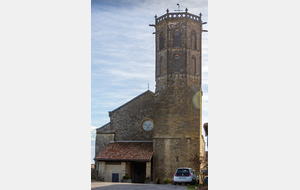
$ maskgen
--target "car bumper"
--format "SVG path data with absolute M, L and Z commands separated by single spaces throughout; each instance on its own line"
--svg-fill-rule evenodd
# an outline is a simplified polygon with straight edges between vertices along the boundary
M 175 182 L 180 182 L 178 183 L 187 182 L 192 182 L 192 177 L 187 177 L 189 176 L 185 177 L 174 177 L 173 180 Z

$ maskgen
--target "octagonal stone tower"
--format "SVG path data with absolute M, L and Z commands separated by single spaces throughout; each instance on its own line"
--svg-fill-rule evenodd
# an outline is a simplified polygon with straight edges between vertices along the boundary
M 176 169 L 180 167 L 189 167 L 195 170 L 198 176 L 200 173 L 200 167 L 201 125 L 201 99 L 202 95 L 201 84 L 201 51 L 202 27 L 201 12 L 199 16 L 188 13 L 186 8 L 186 12 L 181 12 L 171 13 L 167 10 L 166 14 L 159 17 L 155 16 L 156 42 L 156 83 L 154 115 L 153 142 L 153 179 L 156 183 L 157 178 L 172 180 Z

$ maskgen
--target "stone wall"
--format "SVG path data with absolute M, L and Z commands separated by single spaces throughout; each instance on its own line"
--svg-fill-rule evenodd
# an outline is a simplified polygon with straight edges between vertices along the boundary
M 155 182 L 159 176 L 163 180 L 167 178 L 172 179 L 175 172 L 178 167 L 189 167 L 194 169 L 199 176 L 200 170 L 200 110 L 195 107 L 192 101 L 193 95 L 197 92 L 197 88 L 193 89 L 189 87 L 170 87 L 160 93 L 155 99 L 155 115 L 154 119 L 156 123 L 153 133 L 154 133 L 153 138 L 154 139 L 153 146 L 154 155 L 153 156 L 153 175 Z
M 159 138 L 170 137 L 175 137 L 180 138 L 184 137 L 195 138 L 200 138 L 200 110 L 195 107 L 193 103 L 193 97 L 200 89 L 196 87 L 193 88 L 189 87 L 184 87 L 170 86 L 163 91 L 159 92 L 159 95 L 155 99 L 155 115 L 154 119 L 155 123 L 154 132 L 154 138 L 161 137 Z
M 141 126 L 142 119 L 149 118 L 153 119 L 153 115 L 154 95 L 151 91 L 147 91 L 129 102 L 122 106 L 111 112 L 110 113 L 110 130 L 116 133 L 115 137 L 115 141 L 136 141 L 138 140 L 143 141 L 147 140 L 152 142 L 152 131 L 144 131 Z
M 151 178 L 151 162 L 146 162 L 146 178 L 152 179 Z
M 201 108 L 201 95 L 199 98 L 198 105 L 194 106 L 193 98 L 197 93 L 201 94 L 201 28 L 199 17 L 192 18 L 182 17 L 182 14 L 188 15 L 188 13 L 169 13 L 169 15 L 163 16 L 156 20 L 156 44 L 159 45 L 159 35 L 162 30 L 165 35 L 167 48 L 160 50 L 156 45 L 156 65 L 159 65 L 158 61 L 162 55 L 168 59 L 163 59 L 165 62 L 167 73 L 166 77 L 160 76 L 156 76 L 156 92 L 154 102 L 154 118 L 155 126 L 153 132 L 153 179 L 155 182 L 159 176 L 163 182 L 166 179 L 172 179 L 177 168 L 180 167 L 188 167 L 194 169 L 199 176 L 200 172 L 200 149 L 203 147 L 200 145 L 201 127 L 201 122 L 199 104 Z M 180 30 L 180 47 L 174 47 L 174 35 L 176 30 Z M 175 55 L 180 55 L 180 73 L 175 73 Z M 195 31 L 196 37 L 196 48 L 192 48 L 192 32 Z M 193 56 L 196 61 L 196 69 L 191 63 Z M 197 72 L 193 72 L 195 68 Z
M 105 162 L 103 161 L 99 161 L 101 162 L 97 162 L 99 163 L 97 164 L 99 168 L 97 171 L 98 172 L 98 176 L 97 174 L 99 180 L 101 181 L 105 181 Z
M 193 138 L 189 139 L 185 138 L 172 138 L 168 139 L 164 138 L 155 138 L 153 145 L 154 149 L 153 162 L 153 180 L 156 181 L 159 176 L 163 182 L 166 178 L 172 180 L 177 168 L 182 167 L 187 167 L 191 168 L 196 171 L 197 175 L 201 174 L 200 173 L 200 163 L 199 156 L 200 152 L 199 147 L 199 139 Z
M 114 138 L 115 134 L 113 133 L 109 134 L 97 134 L 96 137 L 96 143 L 95 152 L 95 156 L 97 156 L 99 152 L 101 152 L 105 147 L 105 146 L 109 144 L 109 143 L 114 141 Z
M 95 171 L 95 169 L 93 168 L 91 168 L 91 178 L 94 179 L 96 178 Z

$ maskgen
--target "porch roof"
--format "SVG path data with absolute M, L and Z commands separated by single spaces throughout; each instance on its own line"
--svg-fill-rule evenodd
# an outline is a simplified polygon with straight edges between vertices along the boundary
M 122 143 L 119 142 L 115 143 L 111 143 L 106 146 L 95 158 L 95 160 L 104 161 L 151 161 L 151 160 L 153 153 L 153 143 L 140 142 L 138 143 L 136 142 L 132 143 L 126 142 Z

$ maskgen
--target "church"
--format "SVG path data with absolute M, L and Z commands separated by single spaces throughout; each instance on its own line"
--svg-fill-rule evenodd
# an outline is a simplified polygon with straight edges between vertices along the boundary
M 201 184 L 202 169 L 205 163 L 204 157 L 205 151 L 205 142 L 202 133 L 202 91 L 201 87 L 202 65 L 202 27 L 203 23 L 200 15 L 196 15 L 189 13 L 187 8 L 184 12 L 171 13 L 167 9 L 167 13 L 159 17 L 155 16 L 155 24 L 151 25 L 155 27 L 155 39 L 156 55 L 155 72 L 156 86 L 155 93 L 149 90 L 137 96 L 128 102 L 112 111 L 109 112 L 110 122 L 96 130 L 95 163 L 96 175 L 101 181 L 116 182 L 121 182 L 124 176 L 129 176 L 130 181 L 134 183 L 143 183 L 146 179 L 155 183 L 159 177 L 163 183 L 166 178 L 172 180 L 176 169 L 180 167 L 188 167 L 193 169 L 199 177 Z

